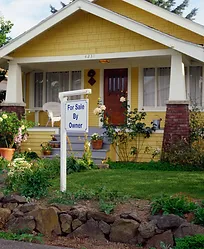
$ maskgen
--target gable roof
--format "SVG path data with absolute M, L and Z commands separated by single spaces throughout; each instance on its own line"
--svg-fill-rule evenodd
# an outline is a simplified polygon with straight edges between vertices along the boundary
M 2 48 L 0 50 L 0 58 L 4 57 L 10 53 L 14 50 L 23 45 L 45 31 L 69 16 L 75 13 L 79 10 L 82 10 L 111 22 L 122 27 L 139 34 L 180 52 L 190 56 L 196 59 L 204 62 L 204 52 L 203 47 L 192 43 L 188 42 L 182 40 L 166 34 L 138 22 L 126 17 L 112 11 L 104 8 L 96 4 L 90 2 L 86 0 L 77 0 L 72 3 L 68 5 L 64 8 L 49 17 L 34 27 L 18 37 Z
M 165 9 L 148 2 L 145 0 L 123 0 L 123 1 L 141 9 L 155 15 L 184 28 L 202 36 L 204 36 L 204 26 L 193 21 L 187 19 L 181 16 L 171 12 Z

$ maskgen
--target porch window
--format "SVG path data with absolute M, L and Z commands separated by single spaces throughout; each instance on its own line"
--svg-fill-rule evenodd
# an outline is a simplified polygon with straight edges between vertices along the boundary
M 67 71 L 65 72 L 42 72 L 38 73 L 38 72 L 34 73 L 34 86 L 33 84 L 34 96 L 33 107 L 36 108 L 41 108 L 45 102 L 59 102 L 59 98 L 58 96 L 59 92 L 67 91 L 72 90 L 77 90 L 81 89 L 81 71 Z M 71 98 L 75 99 L 79 97 L 78 96 L 74 97 Z
M 43 99 L 43 74 L 42 72 L 40 73 L 35 73 L 34 78 L 34 105 L 36 107 L 42 107 Z
M 69 89 L 69 72 L 49 72 L 47 73 L 46 74 L 46 102 L 57 102 L 59 101 L 59 97 L 58 96 L 59 92 L 68 91 Z
M 164 107 L 169 97 L 170 76 L 170 68 L 168 67 L 164 67 L 162 68 L 145 68 L 144 70 L 143 91 L 143 106 L 150 107 Z
M 190 92 L 190 101 L 192 101 L 192 103 L 198 105 L 198 106 L 202 106 L 203 98 L 203 84 L 202 80 L 203 78 L 202 71 L 202 67 L 200 66 L 196 66 L 194 67 L 190 67 L 189 70 L 189 74 Z

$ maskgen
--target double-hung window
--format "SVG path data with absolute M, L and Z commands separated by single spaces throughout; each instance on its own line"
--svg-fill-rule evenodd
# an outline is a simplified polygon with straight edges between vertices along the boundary
M 192 104 L 196 104 L 198 106 L 203 106 L 203 100 L 204 102 L 203 93 L 203 71 L 202 66 L 194 66 L 189 68 L 189 87 L 190 91 L 189 94 L 190 102 L 191 100 Z
M 42 107 L 44 103 L 49 102 L 59 102 L 58 94 L 60 92 L 72 90 L 77 90 L 81 89 L 81 71 L 67 71 L 65 72 L 44 72 L 34 73 L 34 108 L 38 108 Z
M 146 107 L 165 107 L 167 101 L 169 97 L 170 76 L 170 68 L 168 67 L 163 67 L 161 68 L 145 68 L 143 74 L 144 75 L 143 80 L 143 106 Z

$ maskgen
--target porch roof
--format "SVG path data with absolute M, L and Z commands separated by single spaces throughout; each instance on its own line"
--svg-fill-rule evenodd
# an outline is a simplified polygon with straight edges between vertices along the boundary
M 13 40 L 7 45 L 0 49 L 0 58 L 7 58 L 12 59 L 11 57 L 7 57 L 10 53 L 16 49 L 53 26 L 69 16 L 75 13 L 79 10 L 83 10 L 84 11 L 111 22 L 115 24 L 139 34 L 143 36 L 158 42 L 172 49 L 180 52 L 198 60 L 204 62 L 204 54 L 203 47 L 177 38 L 166 34 L 126 17 L 107 9 L 86 0 L 77 0 L 63 8 L 63 9 L 52 15 L 31 29 L 20 36 Z

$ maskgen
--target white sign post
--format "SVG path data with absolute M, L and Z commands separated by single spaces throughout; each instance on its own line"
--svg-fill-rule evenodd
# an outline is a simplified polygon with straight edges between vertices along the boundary
M 88 100 L 73 100 L 67 101 L 67 97 L 69 97 L 79 95 L 85 95 L 90 94 L 92 93 L 91 89 L 83 89 L 81 90 L 72 91 L 64 92 L 60 92 L 59 94 L 59 98 L 61 102 L 61 114 L 60 137 L 61 146 L 60 153 L 60 191 L 65 192 L 66 190 L 67 165 L 66 159 L 67 157 L 67 141 L 66 139 L 67 135 L 67 131 L 78 132 L 88 132 Z

